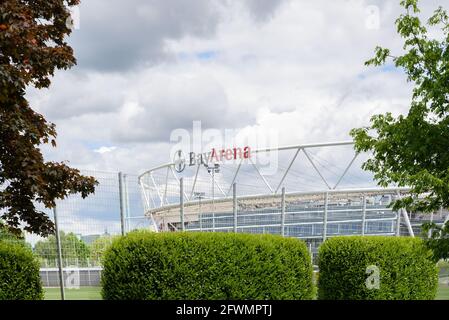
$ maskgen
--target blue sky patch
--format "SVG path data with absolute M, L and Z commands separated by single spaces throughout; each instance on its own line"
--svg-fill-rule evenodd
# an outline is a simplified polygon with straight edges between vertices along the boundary
M 204 51 L 196 53 L 196 57 L 201 60 L 210 60 L 214 58 L 218 55 L 218 52 L 216 51 L 211 50 L 207 51 Z

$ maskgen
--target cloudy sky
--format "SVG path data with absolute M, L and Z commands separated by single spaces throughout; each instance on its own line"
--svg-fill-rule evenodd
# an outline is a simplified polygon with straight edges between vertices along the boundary
M 389 65 L 379 68 L 364 67 L 364 61 L 372 57 L 376 44 L 390 48 L 393 54 L 400 54 L 402 45 L 394 24 L 401 11 L 398 0 L 335 0 L 331 1 L 279 0 L 83 0 L 75 19 L 76 28 L 68 40 L 74 49 L 78 64 L 70 70 L 57 72 L 49 90 L 28 90 L 28 96 L 33 107 L 57 125 L 58 145 L 56 149 L 44 147 L 45 158 L 57 161 L 67 160 L 73 166 L 81 169 L 109 171 L 102 179 L 96 195 L 83 202 L 75 199 L 65 201 L 60 207 L 63 229 L 85 234 L 119 231 L 117 171 L 138 174 L 154 166 L 171 161 L 170 154 L 174 145 L 169 136 L 177 129 L 191 130 L 193 121 L 200 121 L 203 129 L 231 130 L 252 133 L 276 133 L 279 146 L 349 139 L 350 128 L 368 125 L 370 115 L 390 111 L 396 114 L 406 112 L 410 100 L 411 88 L 402 72 Z M 300 174 L 303 188 L 324 188 L 315 174 L 310 166 L 297 168 L 297 173 L 286 179 L 297 189 Z M 131 213 L 140 216 L 143 212 L 136 180 L 134 176 L 130 193 Z M 422 1 L 423 16 L 428 16 L 437 6 L 447 4 L 447 0 L 428 0 Z M 341 171 L 351 158 L 351 152 L 332 153 Z M 351 177 L 353 185 L 368 181 L 365 175 L 357 173 Z M 323 169 L 330 169 L 321 155 Z M 270 177 L 279 181 L 281 174 Z
M 346 140 L 351 128 L 367 125 L 370 115 L 388 110 L 398 114 L 407 110 L 411 89 L 403 74 L 388 65 L 382 68 L 366 68 L 363 62 L 372 57 L 375 46 L 380 45 L 391 48 L 393 53 L 401 52 L 401 42 L 395 31 L 394 21 L 401 11 L 397 1 L 361 0 L 311 1 L 289 0 L 248 0 L 244 1 L 222 0 L 129 0 L 84 0 L 79 8 L 79 22 L 69 39 L 79 63 L 71 71 L 58 71 L 49 90 L 29 90 L 28 95 L 34 107 L 58 126 L 58 149 L 44 148 L 48 160 L 68 160 L 72 166 L 85 169 L 139 173 L 162 162 L 169 162 L 170 133 L 177 128 L 192 129 L 192 121 L 201 120 L 203 128 L 259 130 L 263 132 L 273 128 L 278 131 L 280 145 Z M 427 1 L 422 4 L 425 16 L 444 1 Z

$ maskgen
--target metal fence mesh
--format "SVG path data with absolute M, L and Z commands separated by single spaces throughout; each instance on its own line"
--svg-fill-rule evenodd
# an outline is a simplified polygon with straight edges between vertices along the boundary
M 305 241 L 315 264 L 319 245 L 327 238 L 338 235 L 406 235 L 408 231 L 397 212 L 393 212 L 388 206 L 395 196 L 395 192 L 367 192 L 359 191 L 343 192 L 289 193 L 288 189 L 283 197 L 282 191 L 270 194 L 256 186 L 236 180 L 235 185 L 235 198 L 233 188 L 219 188 L 210 175 L 196 179 L 189 177 L 182 177 L 182 193 L 180 180 L 169 168 L 150 175 L 145 175 L 140 182 L 137 175 L 95 171 L 81 171 L 85 175 L 93 175 L 99 183 L 94 194 L 85 199 L 77 195 L 73 195 L 62 201 L 57 201 L 57 210 L 64 283 L 66 287 L 99 286 L 102 267 L 102 257 L 106 248 L 110 245 L 115 236 L 137 229 L 151 229 L 156 227 L 160 231 L 237 232 L 241 233 L 274 234 L 297 238 Z M 42 281 L 46 287 L 57 287 L 60 283 L 58 276 L 58 253 L 55 235 L 45 239 L 31 235 L 26 235 L 27 242 L 33 249 L 40 261 Z M 407 212 L 418 236 L 420 224 L 430 217 Z M 442 210 L 431 218 L 441 223 L 447 217 L 447 210 Z M 41 207 L 53 220 L 54 212 Z M 180 206 L 181 194 L 184 204 Z
M 148 218 L 144 216 L 144 210 L 137 175 L 82 170 L 82 174 L 94 176 L 100 184 L 96 188 L 95 193 L 84 199 L 77 195 L 72 195 L 61 201 L 57 201 L 56 205 L 62 257 L 61 262 L 64 269 L 64 278 L 68 287 L 71 280 L 73 286 L 98 286 L 99 282 L 102 263 L 102 257 L 105 250 L 111 243 L 114 237 L 120 234 L 131 230 L 149 227 L 150 223 Z M 58 253 L 56 239 L 54 235 L 44 238 L 26 234 L 27 241 L 32 247 L 41 264 L 41 275 L 44 286 L 51 287 L 58 285 Z M 45 212 L 54 220 L 54 211 L 39 207 Z

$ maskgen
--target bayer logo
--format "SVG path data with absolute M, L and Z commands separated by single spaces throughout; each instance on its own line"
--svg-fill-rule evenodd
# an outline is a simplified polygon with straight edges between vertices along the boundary
M 173 160 L 174 165 L 175 169 L 178 173 L 180 173 L 184 170 L 186 166 L 186 162 L 184 154 L 182 151 L 183 150 L 178 150 L 175 154 Z

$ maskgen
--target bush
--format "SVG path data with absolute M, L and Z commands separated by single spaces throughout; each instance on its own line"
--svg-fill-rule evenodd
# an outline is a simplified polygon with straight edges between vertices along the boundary
M 90 262 L 94 265 L 102 265 L 102 262 L 104 254 L 107 249 L 111 244 L 115 236 L 107 235 L 98 238 L 90 244 Z
M 84 241 L 80 239 L 72 232 L 68 233 L 61 231 L 60 234 L 60 238 L 62 258 L 62 263 L 64 267 L 74 265 L 82 267 L 87 267 L 90 253 L 90 249 Z M 35 244 L 34 249 L 35 254 L 40 258 L 42 264 L 48 267 L 57 267 L 58 254 L 55 235 L 51 235 L 47 238 L 39 241 Z
M 185 299 L 313 299 L 312 268 L 309 254 L 304 243 L 296 239 L 270 235 L 257 235 L 226 233 L 156 233 L 139 231 L 131 233 L 115 240 L 105 253 L 102 277 L 102 294 L 104 299 L 144 299 L 149 300 L 168 299 L 172 300 Z
M 15 234 L 11 232 L 7 226 L 5 226 L 0 220 L 0 241 L 2 242 L 19 243 L 30 248 L 31 248 L 31 246 L 25 242 L 25 239 L 23 234 Z
M 8 241 L 0 241 L 0 300 L 39 300 L 43 299 L 43 294 L 42 285 L 39 273 L 39 265 L 37 261 L 34 257 L 32 251 L 21 243 L 15 243 Z
M 318 299 L 381 300 L 395 300 L 434 299 L 438 283 L 438 274 L 436 265 L 432 260 L 432 252 L 424 246 L 423 241 L 418 238 L 387 237 L 373 236 L 369 237 L 352 236 L 348 237 L 334 237 L 327 240 L 319 249 L 319 266 L 320 274 L 318 284 Z M 379 271 L 379 286 L 376 290 L 375 271 L 369 267 L 374 265 Z

